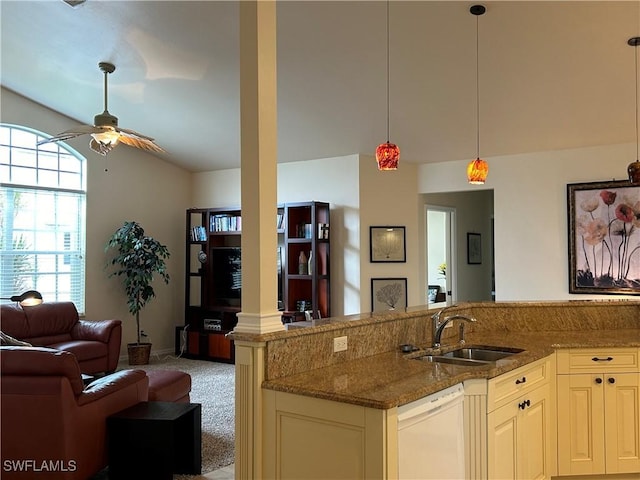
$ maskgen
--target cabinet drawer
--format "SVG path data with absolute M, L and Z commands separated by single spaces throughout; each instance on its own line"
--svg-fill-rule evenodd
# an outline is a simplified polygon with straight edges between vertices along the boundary
M 620 372 L 635 372 L 640 371 L 639 356 L 640 349 L 634 348 L 604 348 L 590 349 L 562 349 L 557 351 L 557 373 L 562 374 L 585 373 Z
M 542 385 L 549 382 L 551 363 L 551 357 L 545 358 L 489 380 L 488 384 L 487 403 L 491 410 L 497 408 Z

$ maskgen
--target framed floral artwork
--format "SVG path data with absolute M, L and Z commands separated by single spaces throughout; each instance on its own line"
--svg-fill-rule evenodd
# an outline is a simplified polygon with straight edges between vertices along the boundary
M 407 278 L 371 278 L 371 290 L 372 312 L 395 310 L 401 310 L 407 308 Z
M 569 236 L 569 293 L 629 294 L 634 295 L 640 294 L 640 186 L 625 181 L 615 181 L 567 184 Z

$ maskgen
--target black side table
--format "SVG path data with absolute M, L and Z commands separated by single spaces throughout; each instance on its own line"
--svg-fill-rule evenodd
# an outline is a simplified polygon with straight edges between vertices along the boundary
M 157 402 L 142 402 L 134 406 L 112 415 L 107 419 L 109 462 L 109 479 L 151 478 L 155 480 L 172 480 L 173 473 L 194 474 L 201 474 L 201 405 L 189 403 Z

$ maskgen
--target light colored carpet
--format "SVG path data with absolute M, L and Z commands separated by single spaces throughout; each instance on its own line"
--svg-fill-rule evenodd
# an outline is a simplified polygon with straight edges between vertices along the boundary
M 235 433 L 234 429 L 235 415 L 234 403 L 235 393 L 235 367 L 231 364 L 181 358 L 173 356 L 152 356 L 149 365 L 136 366 L 122 365 L 117 369 L 126 368 L 138 368 L 146 371 L 155 370 L 178 370 L 186 372 L 191 376 L 192 386 L 190 397 L 191 403 L 200 403 L 202 407 L 202 473 L 208 473 L 234 463 L 234 443 Z M 198 476 L 174 475 L 175 479 L 195 480 Z
M 118 365 L 118 370 L 128 369 L 157 370 L 178 370 L 186 372 L 191 376 L 192 388 L 190 395 L 190 403 L 200 403 L 202 416 L 202 473 L 206 474 L 234 463 L 234 457 L 235 369 L 234 365 L 207 361 L 186 359 L 173 356 L 157 356 L 153 355 L 148 365 L 140 365 L 130 366 L 126 362 Z M 206 480 L 204 476 L 182 475 L 174 475 L 174 480 Z M 97 476 L 92 480 L 100 480 L 108 477 L 108 468 L 101 476 Z

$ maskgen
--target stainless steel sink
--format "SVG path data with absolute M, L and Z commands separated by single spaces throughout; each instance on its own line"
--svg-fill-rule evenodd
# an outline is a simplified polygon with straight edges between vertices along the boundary
M 493 363 L 499 360 L 524 351 L 525 350 L 505 347 L 481 346 L 474 346 L 470 347 L 464 347 L 436 355 L 423 355 L 415 358 L 418 360 L 466 366 L 481 366 Z
M 521 349 L 517 349 L 501 347 L 479 346 L 475 346 L 473 347 L 464 347 L 440 355 L 445 357 L 467 359 L 492 362 L 524 351 Z
M 491 363 L 487 361 L 482 361 L 470 359 L 450 357 L 451 356 L 431 355 L 423 355 L 414 359 L 434 363 L 443 363 L 456 365 L 463 366 L 482 366 Z

